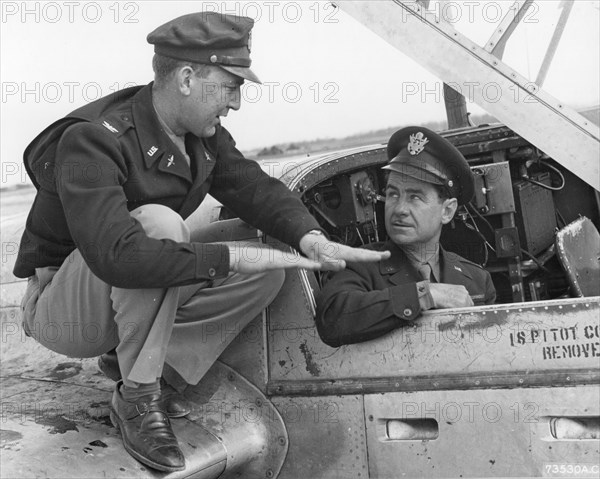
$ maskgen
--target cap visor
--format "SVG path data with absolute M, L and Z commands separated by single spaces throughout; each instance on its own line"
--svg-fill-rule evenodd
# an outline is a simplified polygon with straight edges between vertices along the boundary
M 253 71 L 249 68 L 235 66 L 217 65 L 227 71 L 235 75 L 250 81 L 260 84 L 263 84 Z

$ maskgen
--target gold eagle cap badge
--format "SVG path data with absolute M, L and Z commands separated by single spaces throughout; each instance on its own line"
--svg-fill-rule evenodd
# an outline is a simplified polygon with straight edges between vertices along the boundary
M 422 132 L 418 132 L 409 136 L 409 141 L 408 146 L 408 150 L 411 155 L 417 155 L 423 151 L 425 146 L 429 141 Z

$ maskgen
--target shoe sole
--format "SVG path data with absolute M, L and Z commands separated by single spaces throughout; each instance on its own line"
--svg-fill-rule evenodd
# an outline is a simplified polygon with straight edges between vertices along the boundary
M 166 412 L 167 416 L 171 419 L 175 419 L 182 418 L 188 416 L 191 412 L 191 410 L 187 412 L 175 413 Z
M 173 472 L 185 470 L 185 466 L 175 467 L 168 466 L 156 463 L 145 457 L 140 454 L 129 446 L 122 432 L 121 433 L 124 447 L 127 452 L 133 457 L 140 462 L 154 469 L 161 471 L 168 472 Z M 120 420 L 116 414 L 111 409 L 110 414 L 110 419 L 112 423 L 118 431 L 122 431 L 122 425 Z

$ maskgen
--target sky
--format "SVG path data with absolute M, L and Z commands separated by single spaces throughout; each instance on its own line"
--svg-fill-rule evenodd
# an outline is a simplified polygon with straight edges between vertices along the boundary
M 382 40 L 344 12 L 323 1 L 186 1 L 70 1 L 30 2 L 2 1 L 0 25 L 0 74 L 2 91 L 0 118 L 0 160 L 2 168 L 1 186 L 28 181 L 20 165 L 23 149 L 44 127 L 85 103 L 127 86 L 152 81 L 152 47 L 145 40 L 148 33 L 168 20 L 187 13 L 208 10 L 249 16 L 255 19 L 252 46 L 253 69 L 263 81 L 262 87 L 247 82 L 242 91 L 242 107 L 222 121 L 232 133 L 240 149 L 245 151 L 275 144 L 332 137 L 342 137 L 381 128 L 445 120 L 441 81 Z M 576 107 L 598 104 L 598 63 L 599 1 L 578 1 L 564 35 L 563 42 L 568 45 L 557 50 L 555 61 L 562 68 L 551 70 L 545 88 Z M 544 0 L 534 4 L 508 46 L 505 56 L 519 72 L 534 79 L 560 11 L 561 2 Z M 502 1 L 432 2 L 432 9 L 480 44 L 485 42 L 513 2 Z M 470 105 L 468 110 L 475 114 L 485 113 L 478 106 Z

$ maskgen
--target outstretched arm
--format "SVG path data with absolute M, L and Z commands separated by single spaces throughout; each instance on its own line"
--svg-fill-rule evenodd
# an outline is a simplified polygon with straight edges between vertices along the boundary
M 278 250 L 266 245 L 244 242 L 230 242 L 225 243 L 229 249 L 230 270 L 236 272 L 249 274 L 278 269 L 304 268 L 310 270 L 320 270 L 322 265 L 318 262 L 302 256 L 295 252 Z

